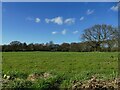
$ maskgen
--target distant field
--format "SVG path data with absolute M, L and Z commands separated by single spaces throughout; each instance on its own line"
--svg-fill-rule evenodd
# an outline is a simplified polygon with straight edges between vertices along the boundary
M 66 78 L 66 83 L 69 83 L 69 81 L 74 80 L 82 80 L 87 79 L 93 75 L 97 75 L 101 77 L 101 78 L 108 79 L 108 78 L 110 79 L 116 77 L 117 77 L 118 65 L 118 53 L 116 52 L 3 52 L 3 74 L 18 73 L 23 73 L 28 75 L 32 73 L 39 72 L 50 72 L 54 73 L 58 75 L 64 75 L 68 78 Z

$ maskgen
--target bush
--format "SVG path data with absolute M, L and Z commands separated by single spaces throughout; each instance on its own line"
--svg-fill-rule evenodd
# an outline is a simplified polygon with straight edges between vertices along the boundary
M 34 84 L 32 88 L 39 88 L 41 90 L 49 90 L 47 89 L 52 90 L 58 90 L 62 80 L 63 79 L 59 76 L 55 76 L 47 79 L 40 79 Z

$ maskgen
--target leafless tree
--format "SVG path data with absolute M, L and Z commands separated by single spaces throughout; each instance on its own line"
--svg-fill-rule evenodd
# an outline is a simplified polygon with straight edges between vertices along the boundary
M 107 25 L 103 24 L 104 25 L 95 25 L 92 27 L 84 30 L 84 33 L 82 35 L 82 39 L 85 41 L 90 42 L 88 44 L 92 46 L 92 48 L 93 46 L 96 51 L 100 51 L 101 49 L 101 44 L 105 43 L 109 43 L 106 41 L 112 41 L 116 39 L 117 28 L 112 27 L 111 25 Z

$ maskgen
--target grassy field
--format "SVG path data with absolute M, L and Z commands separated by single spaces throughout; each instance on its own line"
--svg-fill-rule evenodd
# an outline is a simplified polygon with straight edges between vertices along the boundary
M 68 87 L 71 81 L 76 80 L 82 80 L 89 79 L 92 75 L 96 75 L 100 77 L 101 78 L 107 79 L 111 79 L 117 77 L 118 67 L 118 53 L 116 52 L 3 52 L 2 57 L 3 55 L 3 74 L 5 74 L 10 75 L 14 73 L 20 77 L 24 78 L 25 74 L 27 76 L 33 73 L 46 72 L 53 73 L 56 75 L 63 76 L 66 78 L 62 81 L 61 86 L 62 87 Z

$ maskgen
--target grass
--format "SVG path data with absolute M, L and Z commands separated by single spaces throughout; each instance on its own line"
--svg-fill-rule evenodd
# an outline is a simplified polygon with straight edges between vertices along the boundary
M 15 76 L 21 78 L 26 78 L 29 74 L 37 72 L 51 72 L 57 75 L 64 75 L 65 79 L 62 82 L 60 86 L 61 87 L 69 87 L 70 83 L 74 80 L 84 80 L 89 79 L 92 75 L 96 75 L 101 78 L 108 79 L 116 78 L 118 73 L 118 53 L 116 52 L 4 52 L 2 53 L 3 57 L 3 67 L 2 65 L 3 74 L 13 75 L 13 74 L 17 75 Z

